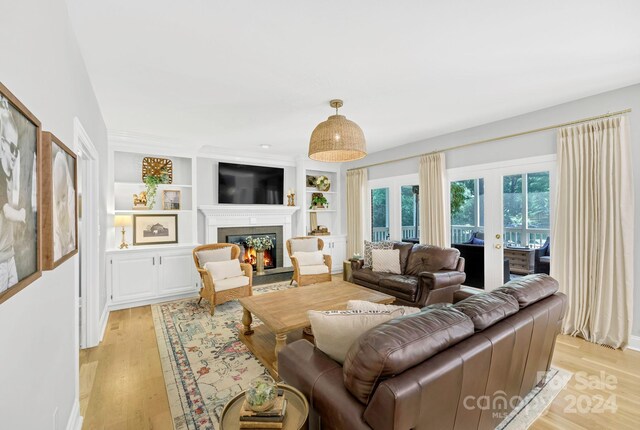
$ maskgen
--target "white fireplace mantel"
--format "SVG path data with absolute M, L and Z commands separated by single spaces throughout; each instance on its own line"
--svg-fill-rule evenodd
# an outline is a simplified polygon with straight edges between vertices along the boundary
M 279 226 L 282 226 L 283 236 L 283 241 L 285 242 L 292 237 L 292 215 L 301 208 L 295 206 L 273 205 L 241 205 L 225 204 L 223 205 L 202 205 L 197 208 L 205 215 L 206 221 L 206 237 L 207 243 L 216 243 L 218 240 L 218 228 L 223 227 Z M 291 264 L 287 254 L 284 252 L 284 261 L 286 267 Z

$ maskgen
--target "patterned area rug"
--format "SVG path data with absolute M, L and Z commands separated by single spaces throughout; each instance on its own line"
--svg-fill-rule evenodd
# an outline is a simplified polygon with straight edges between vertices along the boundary
M 198 298 L 191 298 L 152 306 L 154 324 L 171 412 L 176 430 L 193 430 L 218 429 L 219 418 L 224 406 L 232 397 L 246 389 L 252 379 L 268 372 L 238 338 L 238 333 L 242 328 L 242 307 L 236 300 L 217 306 L 213 318 L 209 314 L 208 302 L 203 306 L 197 304 Z M 285 282 L 254 287 L 255 295 L 289 288 L 289 281 Z M 260 324 L 259 320 L 254 317 L 254 324 Z
M 238 334 L 241 329 L 242 308 L 236 300 L 217 306 L 213 317 L 209 316 L 208 306 L 197 305 L 198 298 L 191 298 L 152 306 L 154 324 L 171 412 L 176 430 L 217 430 L 220 415 L 224 406 L 232 397 L 246 389 L 252 379 L 268 372 L 238 338 Z M 544 381 L 523 399 L 513 412 L 498 426 L 498 430 L 523 430 L 528 428 L 547 408 L 562 390 L 571 377 L 572 373 L 559 369 L 551 369 Z M 290 288 L 289 281 L 254 287 L 254 295 Z M 261 323 L 254 317 L 253 325 Z

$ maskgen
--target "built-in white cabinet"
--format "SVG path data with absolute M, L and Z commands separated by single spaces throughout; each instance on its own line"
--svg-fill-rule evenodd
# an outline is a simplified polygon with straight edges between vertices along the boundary
M 178 245 L 174 247 L 153 248 L 149 247 L 107 251 L 107 280 L 110 291 L 111 309 L 120 309 L 148 304 L 195 294 L 198 292 L 200 284 L 199 276 L 195 268 L 192 253 L 193 246 Z
M 343 262 L 346 258 L 346 236 L 325 236 L 320 238 L 322 238 L 324 242 L 323 254 L 331 255 L 332 259 L 332 273 L 339 273 L 343 271 Z

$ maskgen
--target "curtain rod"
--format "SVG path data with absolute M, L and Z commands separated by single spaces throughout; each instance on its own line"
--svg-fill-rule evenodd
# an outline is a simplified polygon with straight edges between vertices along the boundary
M 454 150 L 480 144 L 507 139 L 540 132 L 552 129 L 574 125 L 594 120 L 616 116 L 628 113 L 633 110 L 629 108 L 623 110 L 577 120 L 530 130 L 492 138 L 485 139 L 463 144 L 454 146 L 440 150 L 435 150 L 428 153 L 420 154 L 371 164 L 347 169 L 347 171 L 373 167 L 420 157 L 423 155 Z

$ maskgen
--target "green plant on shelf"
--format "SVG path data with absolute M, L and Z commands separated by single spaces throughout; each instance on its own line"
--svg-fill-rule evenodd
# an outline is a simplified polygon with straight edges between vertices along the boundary
M 162 170 L 159 175 L 147 175 L 144 177 L 144 181 L 147 191 L 147 207 L 152 209 L 155 203 L 155 199 L 158 185 L 163 184 L 169 183 L 169 176 L 165 170 Z
M 326 198 L 327 197 L 314 195 L 312 198 L 311 203 L 309 209 L 321 209 L 325 208 L 325 205 L 328 209 L 328 202 Z

